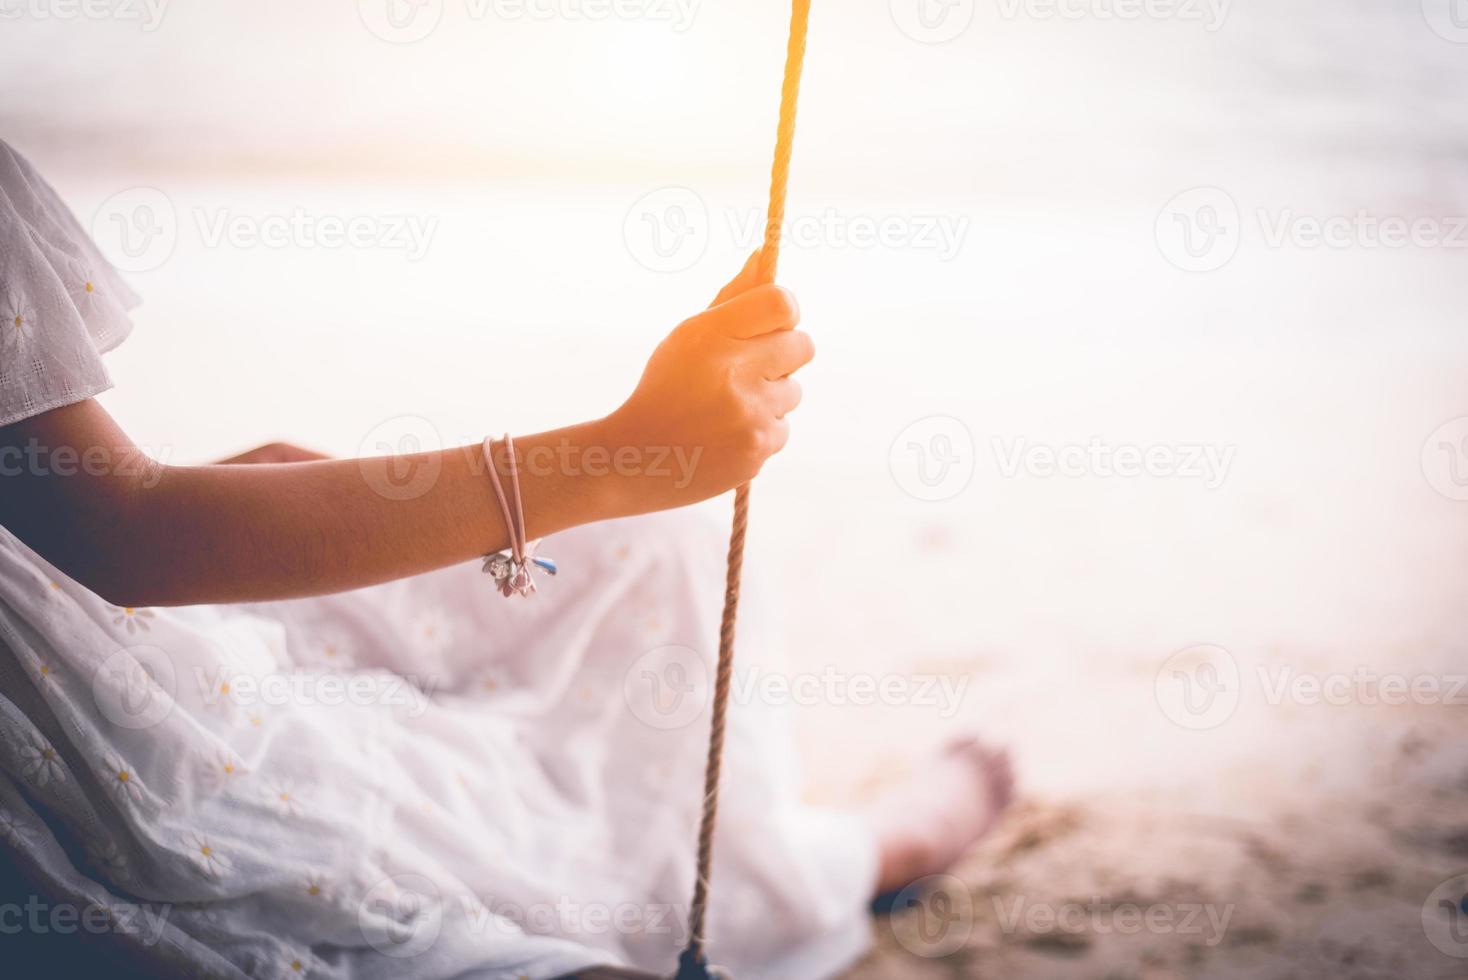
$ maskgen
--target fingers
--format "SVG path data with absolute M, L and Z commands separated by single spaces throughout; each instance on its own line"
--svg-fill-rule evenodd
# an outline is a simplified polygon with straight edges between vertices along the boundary
M 734 339 L 747 339 L 794 328 L 800 320 L 799 307 L 792 293 L 780 286 L 767 284 L 754 287 L 706 311 L 695 319 L 715 332 Z
M 815 352 L 814 342 L 808 333 L 797 330 L 789 330 L 754 339 L 756 361 L 764 377 L 772 380 L 786 377 L 807 364 L 813 359 Z
M 782 419 L 778 419 L 772 425 L 771 432 L 770 455 L 774 455 L 784 449 L 788 443 L 790 436 L 790 427 L 788 422 Z
M 757 249 L 749 257 L 741 270 L 718 294 L 711 306 L 717 306 L 757 285 L 759 261 L 762 250 Z
M 782 420 L 799 405 L 802 398 L 802 388 L 799 382 L 792 378 L 783 378 L 768 383 L 768 399 L 771 410 L 776 419 Z

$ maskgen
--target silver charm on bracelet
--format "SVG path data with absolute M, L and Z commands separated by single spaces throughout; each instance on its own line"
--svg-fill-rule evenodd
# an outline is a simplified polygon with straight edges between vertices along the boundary
M 506 597 L 516 594 L 527 597 L 537 591 L 532 572 L 532 568 L 538 568 L 553 576 L 558 572 L 558 565 L 553 559 L 536 556 L 533 552 L 539 541 L 528 543 L 523 561 L 518 560 L 510 549 L 485 555 L 482 571 L 492 576 L 498 591 Z

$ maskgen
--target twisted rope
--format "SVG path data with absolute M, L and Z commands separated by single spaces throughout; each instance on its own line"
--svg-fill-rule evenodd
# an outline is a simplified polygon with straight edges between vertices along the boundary
M 713 840 L 717 815 L 728 700 L 733 664 L 734 646 L 749 509 L 750 485 L 746 483 L 736 490 L 727 565 L 725 596 L 719 639 L 719 649 L 705 777 L 703 808 L 698 839 L 697 874 L 690 915 L 690 941 L 680 958 L 679 980 L 703 980 L 710 976 L 704 953 L 704 933 L 710 882 Z M 810 0 L 792 0 L 792 11 L 763 246 L 757 280 L 764 285 L 775 281 L 778 265 L 796 123 L 797 104 L 807 42 Z

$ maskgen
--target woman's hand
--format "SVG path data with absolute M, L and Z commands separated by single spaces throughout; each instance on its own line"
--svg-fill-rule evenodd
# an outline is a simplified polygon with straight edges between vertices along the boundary
M 620 469 L 632 496 L 626 503 L 632 513 L 691 504 L 739 486 L 757 475 L 768 458 L 784 447 L 789 437 L 788 415 L 801 401 L 801 387 L 790 375 L 811 360 L 815 350 L 810 336 L 795 329 L 801 317 L 793 294 L 777 285 L 754 285 L 759 256 L 757 252 L 709 309 L 681 323 L 655 350 L 632 397 L 605 421 L 611 451 L 639 464 Z

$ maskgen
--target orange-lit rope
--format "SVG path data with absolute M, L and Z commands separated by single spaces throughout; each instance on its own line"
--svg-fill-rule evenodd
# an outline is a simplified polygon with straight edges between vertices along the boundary
M 690 940 L 680 960 L 679 980 L 695 980 L 709 976 L 703 946 L 727 709 L 732 672 L 735 634 L 749 505 L 749 483 L 736 490 L 731 537 L 728 554 L 725 600 L 719 638 L 719 649 L 704 790 L 704 802 L 698 840 L 697 875 L 689 922 Z M 771 177 L 764 241 L 758 272 L 759 283 L 773 283 L 777 271 L 795 130 L 797 105 L 807 40 L 810 0 L 793 0 L 776 144 Z

